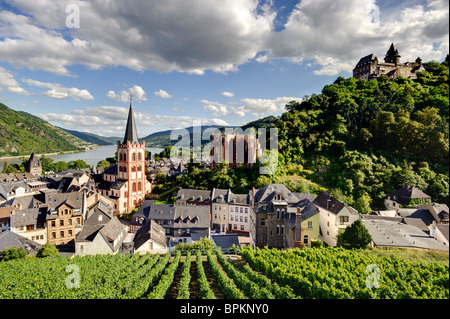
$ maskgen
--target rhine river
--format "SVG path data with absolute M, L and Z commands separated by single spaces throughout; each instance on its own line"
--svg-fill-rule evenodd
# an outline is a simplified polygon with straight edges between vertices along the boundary
M 63 161 L 68 162 L 80 159 L 84 161 L 91 166 L 97 164 L 100 160 L 104 160 L 108 157 L 114 157 L 117 149 L 117 145 L 110 145 L 106 146 L 102 146 L 94 150 L 90 151 L 74 153 L 66 154 L 51 155 L 45 156 L 54 160 L 53 162 Z M 0 158 L 0 172 L 3 168 L 3 163 L 7 162 L 10 164 L 18 164 L 22 163 L 22 158 Z M 153 154 L 159 153 L 163 151 L 163 148 L 145 148 Z M 28 158 L 29 156 L 25 157 Z M 40 156 L 37 157 L 40 158 Z

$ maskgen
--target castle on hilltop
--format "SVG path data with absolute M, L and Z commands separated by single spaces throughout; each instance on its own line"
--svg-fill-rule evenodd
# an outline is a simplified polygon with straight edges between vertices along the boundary
M 362 58 L 359 61 L 353 70 L 353 77 L 357 79 L 362 79 L 368 81 L 380 77 L 381 75 L 385 75 L 391 80 L 401 76 L 405 78 L 416 79 L 418 72 L 425 71 L 425 68 L 423 67 L 421 58 L 419 57 L 413 62 L 408 62 L 400 63 L 400 55 L 398 51 L 392 43 L 384 58 L 384 62 L 380 62 L 376 56 L 373 53 Z

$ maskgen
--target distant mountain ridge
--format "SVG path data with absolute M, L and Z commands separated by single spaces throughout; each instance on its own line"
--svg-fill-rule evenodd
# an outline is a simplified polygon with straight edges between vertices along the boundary
M 121 138 L 119 137 L 106 137 L 98 135 L 92 133 L 82 132 L 75 130 L 70 130 L 62 128 L 61 129 L 87 142 L 99 145 L 112 145 L 116 144 L 117 140 L 121 140 Z
M 46 121 L 38 117 L 23 111 L 16 111 L 1 103 L 0 104 L 0 156 L 16 156 L 29 155 L 33 152 L 37 154 L 70 151 L 84 150 L 88 144 L 81 139 L 59 128 L 52 125 Z

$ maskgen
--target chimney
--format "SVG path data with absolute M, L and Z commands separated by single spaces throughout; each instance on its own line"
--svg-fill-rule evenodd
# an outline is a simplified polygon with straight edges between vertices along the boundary
M 432 238 L 436 238 L 436 223 L 434 220 L 430 226 L 430 235 Z

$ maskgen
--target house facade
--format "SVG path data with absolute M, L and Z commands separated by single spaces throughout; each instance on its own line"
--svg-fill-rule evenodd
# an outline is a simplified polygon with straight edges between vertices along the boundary
M 320 212 L 320 227 L 322 234 L 322 240 L 331 246 L 336 246 L 338 232 L 349 226 L 357 219 L 359 219 L 359 214 L 353 207 L 349 206 L 333 197 L 325 192 L 321 192 L 314 201 Z

